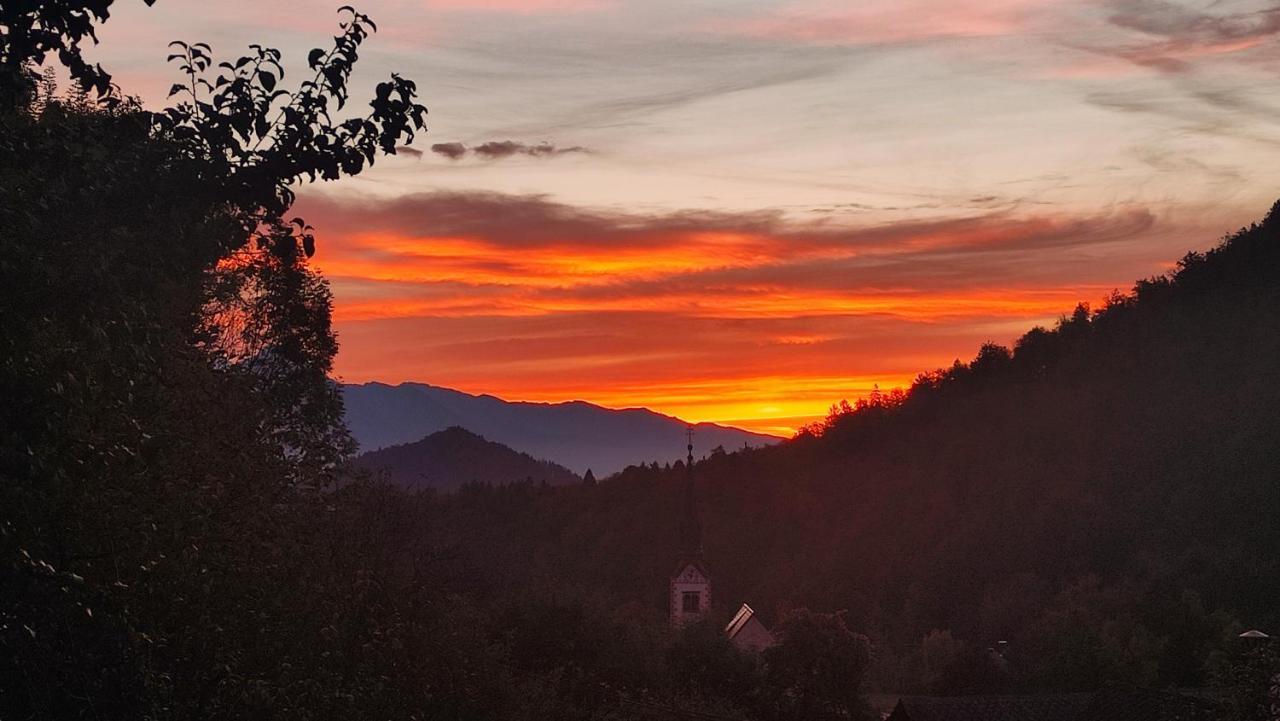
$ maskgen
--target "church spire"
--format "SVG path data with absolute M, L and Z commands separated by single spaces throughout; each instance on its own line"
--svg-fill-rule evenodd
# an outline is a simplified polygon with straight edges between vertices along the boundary
M 693 464 L 693 425 L 687 427 L 688 452 L 685 469 L 686 473 L 684 488 L 683 510 L 680 527 L 680 551 L 683 558 L 690 559 L 700 559 L 703 551 L 701 529 L 694 490 Z
M 691 620 L 703 618 L 711 611 L 711 579 L 703 560 L 702 537 L 694 491 L 693 460 L 693 429 L 690 425 L 687 431 L 688 445 L 688 454 L 685 466 L 686 475 L 683 489 L 682 510 L 679 516 L 679 546 L 680 559 L 670 579 L 669 591 L 670 605 L 670 617 L 673 624 L 679 625 Z

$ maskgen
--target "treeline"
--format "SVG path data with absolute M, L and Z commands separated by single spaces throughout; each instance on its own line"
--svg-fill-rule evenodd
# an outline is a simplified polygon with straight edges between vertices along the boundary
M 1094 689 L 1114 682 L 1157 688 L 1229 685 L 1247 645 L 1235 636 L 1247 628 L 1280 629 L 1280 521 L 1280 209 L 1233 235 L 1209 252 L 1188 254 L 1168 276 L 1144 280 L 1095 311 L 1081 305 L 1051 328 L 1034 328 L 1009 348 L 986 344 L 972 361 L 920 376 L 911 388 L 835 407 L 829 419 L 779 447 L 710 456 L 696 465 L 708 558 L 718 610 L 727 617 L 742 600 L 773 619 L 798 606 L 842 612 L 850 627 L 871 637 L 873 685 L 884 691 L 940 694 Z M 683 466 L 630 468 L 592 488 L 475 491 L 440 501 L 440 519 L 503 580 L 517 586 L 557 577 L 590 579 L 615 600 L 662 608 Z
M 79 55 L 111 8 L 107 2 L 0 4 L 0 406 L 0 719 L 668 719 L 851 719 L 868 713 L 859 693 L 870 646 L 837 615 L 797 611 L 779 628 L 784 640 L 767 662 L 737 653 L 713 625 L 673 632 L 653 607 L 598 590 L 592 575 L 518 576 L 506 562 L 515 530 L 485 559 L 488 514 L 514 522 L 545 489 L 529 484 L 497 492 L 474 484 L 458 498 L 485 509 L 468 530 L 442 499 L 350 477 L 344 469 L 354 447 L 342 423 L 341 398 L 328 375 L 335 351 L 329 287 L 307 264 L 317 245 L 312 229 L 288 214 L 298 182 L 355 174 L 423 129 L 424 112 L 412 83 L 395 75 L 356 111 L 347 84 L 372 20 L 345 8 L 334 44 L 309 53 L 307 79 L 286 93 L 280 53 L 255 45 L 247 56 L 220 64 L 205 44 L 173 44 L 175 106 L 149 113 L 114 87 L 108 73 Z M 46 58 L 65 64 L 77 86 L 59 94 L 52 74 L 36 72 Z
M 454 491 L 468 483 L 499 485 L 526 480 L 532 483 L 559 485 L 582 483 L 584 479 L 561 465 L 532 457 L 457 426 L 430 434 L 414 442 L 395 445 L 362 454 L 351 462 L 354 468 L 375 474 L 379 479 L 409 490 L 431 489 L 440 492 Z
M 696 466 L 714 601 L 725 621 L 741 600 L 759 609 L 783 639 L 761 659 L 734 652 L 714 623 L 673 632 L 664 619 L 683 466 L 633 468 L 595 485 L 468 485 L 455 495 L 412 494 L 345 476 L 351 445 L 328 373 L 335 351 L 328 286 L 307 264 L 317 238 L 289 213 L 296 183 L 357 173 L 424 125 L 412 82 L 392 76 L 353 117 L 346 83 L 372 22 L 349 10 L 333 46 L 310 52 L 308 79 L 284 96 L 280 54 L 264 47 L 222 66 L 205 45 L 175 45 L 175 106 L 146 113 L 78 54 L 111 2 L 0 5 L 0 459 L 0 718 L 154 718 L 851 719 L 867 715 L 862 682 L 889 691 L 960 692 L 1092 688 L 1115 681 L 1154 687 L 1254 683 L 1233 636 L 1245 627 L 1277 627 L 1280 425 L 1277 213 L 1093 313 L 1085 308 L 1007 348 L 986 345 L 974 361 L 924 376 L 906 393 L 881 395 L 837 412 L 821 426 L 777 448 L 710 456 Z M 34 69 L 46 55 L 66 64 L 83 91 L 63 98 Z

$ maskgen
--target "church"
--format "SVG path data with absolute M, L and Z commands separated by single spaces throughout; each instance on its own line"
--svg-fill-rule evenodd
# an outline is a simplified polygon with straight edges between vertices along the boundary
M 681 513 L 678 526 L 679 546 L 677 563 L 669 579 L 669 610 L 671 623 L 676 626 L 708 618 L 712 611 L 712 582 L 710 572 L 703 556 L 702 530 L 697 510 L 693 471 L 694 465 L 691 427 L 689 433 L 688 454 L 685 467 L 686 476 L 682 491 Z M 773 635 L 761 621 L 750 606 L 744 602 L 724 630 L 729 639 L 741 649 L 759 653 L 775 643 Z

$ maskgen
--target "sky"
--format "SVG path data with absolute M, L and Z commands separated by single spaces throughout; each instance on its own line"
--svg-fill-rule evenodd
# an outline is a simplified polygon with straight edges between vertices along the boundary
M 340 350 L 335 369 L 345 381 L 418 381 L 516 400 L 586 400 L 613 407 L 644 406 L 692 421 L 712 421 L 786 435 L 842 399 L 909 384 L 918 373 L 973 357 L 982 342 L 1012 343 L 1023 332 L 1171 268 L 1175 259 L 1261 217 L 1280 194 L 1280 2 L 1125 0 L 986 0 L 980 3 L 921 0 L 683 0 L 368 0 L 359 6 L 380 28 L 364 45 L 354 78 L 357 98 L 393 71 L 417 81 L 430 131 L 358 177 L 301 188 L 297 210 L 318 230 L 315 264 L 332 282 Z M 336 29 L 338 3 L 222 0 L 217 2 L 119 0 L 89 56 L 113 72 L 124 90 L 159 108 L 178 71 L 163 62 L 169 40 L 206 41 L 220 59 L 233 59 L 252 42 L 285 52 L 286 82 L 302 77 L 307 50 L 324 45 Z

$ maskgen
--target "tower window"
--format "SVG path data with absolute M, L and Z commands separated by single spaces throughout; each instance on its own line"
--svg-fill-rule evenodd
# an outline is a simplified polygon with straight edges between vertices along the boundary
M 684 613 L 699 613 L 701 609 L 701 593 L 694 591 L 687 591 L 683 593 L 682 602 L 682 609 Z

